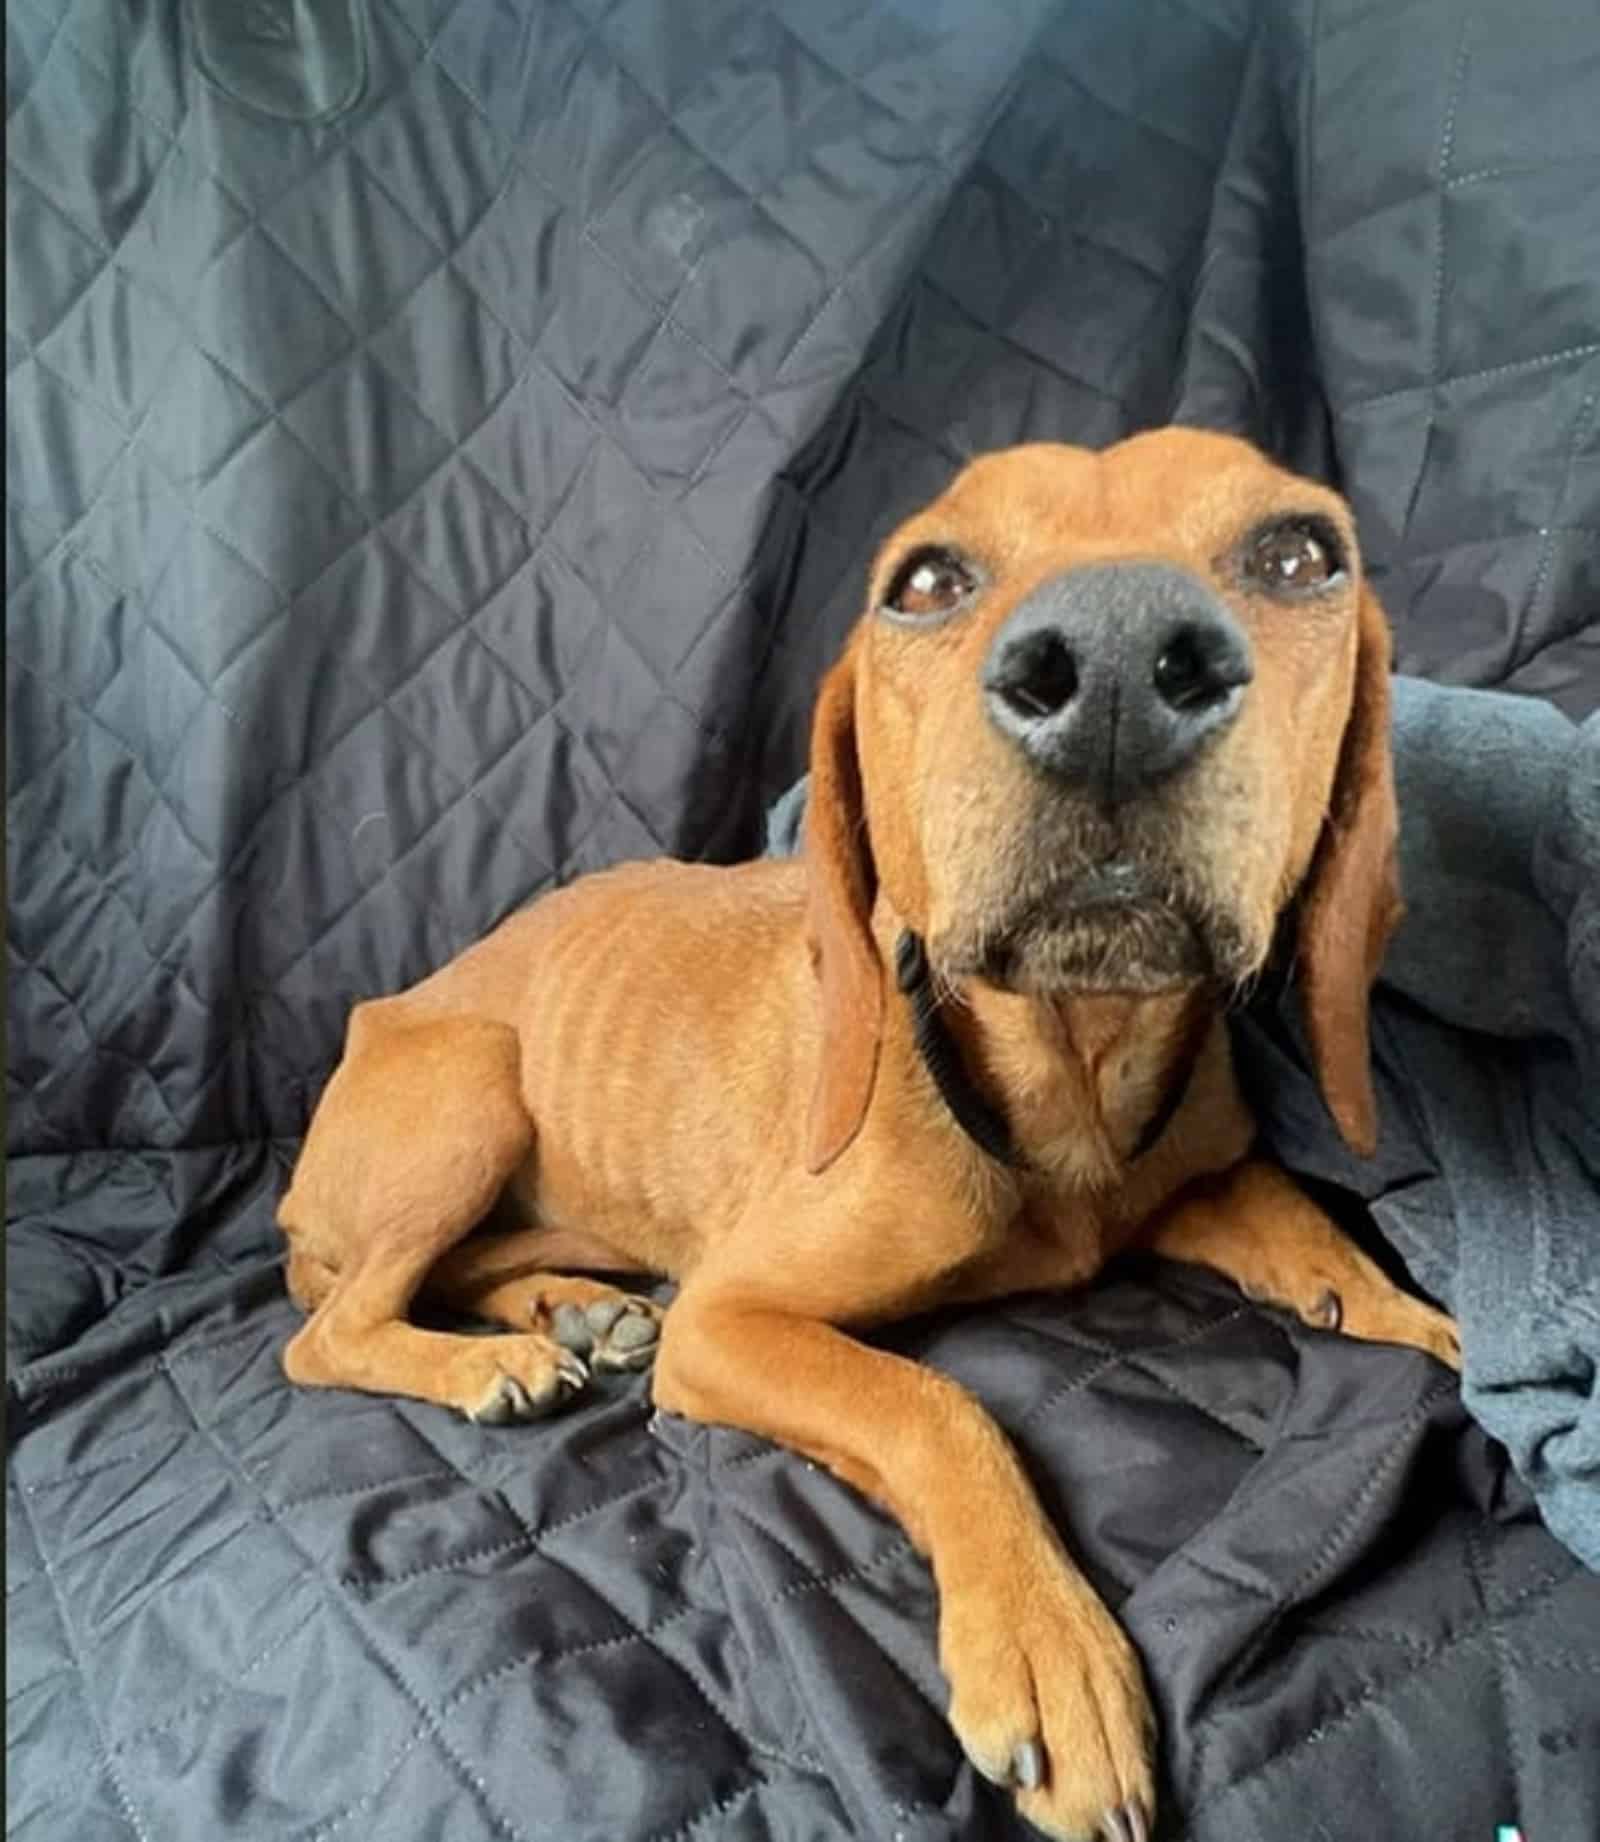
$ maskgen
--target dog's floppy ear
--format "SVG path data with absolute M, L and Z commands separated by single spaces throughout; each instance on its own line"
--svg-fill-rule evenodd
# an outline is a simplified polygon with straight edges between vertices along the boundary
M 1390 740 L 1390 634 L 1376 597 L 1364 587 L 1359 608 L 1359 637 L 1352 705 L 1343 739 L 1330 808 L 1301 900 L 1298 947 L 1302 1005 L 1318 1080 L 1327 1105 L 1347 1145 L 1361 1156 L 1372 1155 L 1379 1125 L 1370 1067 L 1369 994 L 1401 910 L 1397 870 L 1398 817 Z
M 813 725 L 804 845 L 807 880 L 807 939 L 820 990 L 821 1018 L 820 1053 L 807 1130 L 807 1167 L 814 1174 L 821 1172 L 851 1144 L 863 1122 L 874 1086 L 883 1024 L 883 969 L 870 927 L 877 880 L 867 835 L 855 723 L 856 669 L 848 651 L 823 681 Z

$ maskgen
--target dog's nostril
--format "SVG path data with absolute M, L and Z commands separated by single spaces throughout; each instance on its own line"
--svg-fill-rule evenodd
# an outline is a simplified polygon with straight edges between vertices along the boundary
M 1057 714 L 1077 693 L 1079 682 L 1076 660 L 1060 636 L 1046 633 L 1032 636 L 1010 661 L 1004 682 L 999 688 L 1006 702 L 1022 717 L 1043 718 Z
M 1162 700 L 1175 710 L 1191 709 L 1217 701 L 1242 678 L 1229 668 L 1229 661 L 1220 654 L 1227 649 L 1208 644 L 1204 636 L 1191 627 L 1183 627 L 1172 635 L 1157 654 L 1152 671 L 1152 684 Z

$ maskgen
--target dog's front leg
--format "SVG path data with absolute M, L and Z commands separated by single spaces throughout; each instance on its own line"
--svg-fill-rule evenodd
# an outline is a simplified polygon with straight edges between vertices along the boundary
M 941 1597 L 940 1659 L 951 1688 L 950 1720 L 969 1758 L 990 1780 L 1016 1786 L 1021 1811 L 1052 1837 L 1132 1840 L 1145 1837 L 1153 1806 L 1149 1708 L 1135 1652 L 1048 1526 L 1012 1449 L 980 1405 L 949 1379 L 899 1357 L 869 1348 L 841 1331 L 697 1274 L 669 1311 L 656 1371 L 655 1398 L 663 1409 L 761 1434 L 814 1458 L 895 1514 L 931 1562 Z
M 1312 1325 L 1369 1340 L 1418 1347 L 1455 1370 L 1460 1368 L 1459 1340 L 1453 1319 L 1401 1291 L 1282 1170 L 1258 1161 L 1247 1161 L 1223 1177 L 1196 1185 L 1177 1200 L 1158 1221 L 1146 1245 L 1157 1254 L 1211 1266 L 1235 1280 L 1247 1296 L 1287 1308 Z

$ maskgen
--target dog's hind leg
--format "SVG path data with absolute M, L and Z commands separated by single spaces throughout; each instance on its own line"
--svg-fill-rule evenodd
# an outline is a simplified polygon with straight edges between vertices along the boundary
M 553 1336 L 530 1328 L 521 1334 L 474 1337 L 424 1330 L 406 1322 L 407 1312 L 434 1261 L 485 1216 L 533 1141 L 533 1126 L 521 1104 L 516 1032 L 503 1024 L 466 1017 L 421 1017 L 402 1002 L 361 1006 L 352 1020 L 346 1056 L 317 1109 L 296 1174 L 280 1211 L 297 1275 L 333 1273 L 308 1321 L 283 1351 L 284 1370 L 294 1382 L 395 1394 L 451 1406 L 478 1420 L 500 1421 L 533 1417 L 555 1407 L 584 1384 L 585 1365 Z

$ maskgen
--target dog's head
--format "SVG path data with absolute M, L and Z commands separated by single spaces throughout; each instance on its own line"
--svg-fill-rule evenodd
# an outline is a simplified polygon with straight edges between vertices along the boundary
M 1395 880 L 1396 815 L 1388 731 L 1389 630 L 1362 573 L 1350 511 L 1333 491 L 1286 473 L 1236 438 L 1168 428 L 1097 453 L 1048 444 L 982 456 L 884 545 L 871 572 L 868 610 L 823 686 L 815 720 L 806 840 L 812 944 L 821 986 L 825 1045 L 811 1120 L 810 1163 L 821 1169 L 852 1140 L 871 1098 L 884 1001 L 884 971 L 869 922 L 880 888 L 944 975 L 1040 995 L 1151 994 L 1201 982 L 1237 988 L 1263 966 L 1284 908 L 1298 897 L 1298 977 L 1321 1088 L 1345 1140 L 1366 1152 L 1377 1135 L 1366 1022 L 1369 991 L 1399 909 Z

